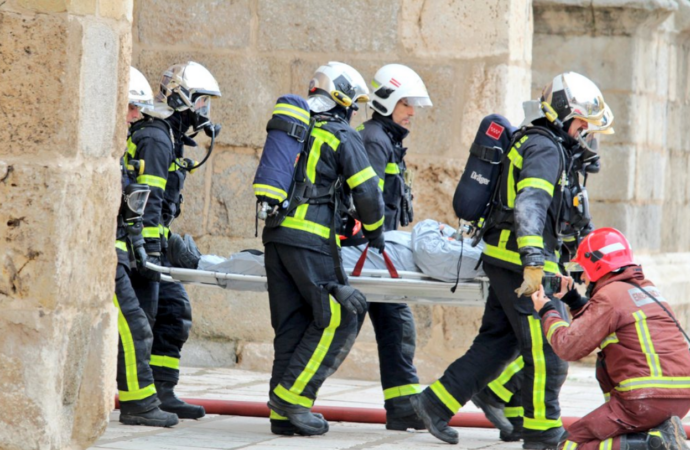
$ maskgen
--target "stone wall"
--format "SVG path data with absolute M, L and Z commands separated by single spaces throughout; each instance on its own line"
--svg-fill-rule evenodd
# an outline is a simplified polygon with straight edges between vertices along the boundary
M 213 118 L 224 126 L 211 160 L 190 178 L 185 189 L 185 211 L 173 228 L 182 233 L 192 233 L 203 251 L 223 255 L 246 248 L 261 248 L 260 239 L 254 237 L 254 199 L 251 184 L 265 137 L 265 124 L 279 95 L 290 92 L 304 95 L 313 71 L 330 59 L 350 63 L 369 81 L 380 66 L 398 61 L 414 68 L 424 78 L 435 107 L 418 111 L 409 141 L 408 165 L 415 169 L 415 206 L 417 219 L 431 217 L 454 223 L 450 200 L 480 119 L 490 112 L 501 112 L 516 122 L 521 119 L 521 101 L 529 96 L 532 28 L 531 2 L 524 0 L 495 0 L 479 2 L 397 0 L 393 1 L 273 0 L 197 1 L 191 15 L 189 3 L 181 0 L 136 0 L 134 6 L 133 63 L 156 85 L 163 70 L 169 65 L 191 59 L 203 64 L 217 77 L 224 96 L 213 105 Z M 193 337 L 182 357 L 185 364 L 233 364 L 236 359 L 241 367 L 267 370 L 272 357 L 272 332 L 266 295 L 231 293 L 205 288 L 190 288 L 194 312 Z M 419 334 L 418 366 L 426 380 L 438 375 L 447 362 L 463 352 L 476 332 L 480 312 L 472 309 L 416 307 Z M 376 349 L 371 328 L 367 325 L 340 374 L 375 379 L 378 375 Z M 352 122 L 356 125 L 365 118 L 361 115 Z
M 125 112 L 126 87 L 131 48 L 132 1 L 110 0 L 10 0 L 0 3 L 0 109 L 3 125 L 0 129 L 0 275 L 0 379 L 0 449 L 75 449 L 88 447 L 104 431 L 113 403 L 117 346 L 116 310 L 112 305 L 115 263 L 113 242 L 120 185 L 117 164 L 126 136 Z

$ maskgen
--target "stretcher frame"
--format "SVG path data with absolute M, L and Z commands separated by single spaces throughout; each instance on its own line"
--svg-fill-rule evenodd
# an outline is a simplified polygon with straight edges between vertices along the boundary
M 359 277 L 348 276 L 349 283 L 367 296 L 367 300 L 373 302 L 404 303 L 426 305 L 483 306 L 488 294 L 488 278 L 477 278 L 471 281 L 459 282 L 454 293 L 450 291 L 454 283 L 444 282 L 432 279 L 419 272 L 398 271 L 399 278 L 392 278 L 387 270 L 378 270 L 364 269 Z M 245 275 L 229 273 L 160 266 L 147 262 L 147 268 L 161 273 L 162 281 L 175 282 L 234 290 L 247 290 L 239 288 L 233 289 L 233 283 L 245 286 L 249 283 L 257 287 L 256 291 L 267 290 L 267 280 L 265 276 Z M 346 272 L 351 275 L 351 269 Z

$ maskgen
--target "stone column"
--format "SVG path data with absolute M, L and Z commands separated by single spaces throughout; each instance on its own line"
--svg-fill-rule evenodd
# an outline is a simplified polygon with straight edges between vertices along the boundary
M 113 245 L 120 190 L 118 163 L 126 139 L 125 108 L 131 42 L 132 0 L 10 0 L 0 3 L 0 109 L 3 125 L 0 129 L 0 273 L 0 438 L 1 449 L 76 449 L 88 447 L 104 430 L 113 405 L 117 343 L 116 311 L 113 304 L 115 257 Z
M 687 273 L 690 268 L 690 240 L 686 227 L 690 219 L 688 177 L 690 142 L 687 123 L 688 50 L 687 29 L 687 5 L 671 0 L 639 0 L 624 2 L 601 0 L 534 0 L 535 26 L 533 68 L 533 94 L 538 95 L 542 87 L 557 73 L 572 70 L 588 76 L 599 86 L 615 114 L 615 135 L 602 138 L 602 173 L 590 177 L 588 185 L 594 222 L 598 227 L 612 226 L 624 232 L 653 281 L 661 286 L 670 302 L 677 303 L 676 312 L 683 312 L 687 307 L 686 293 L 689 288 Z

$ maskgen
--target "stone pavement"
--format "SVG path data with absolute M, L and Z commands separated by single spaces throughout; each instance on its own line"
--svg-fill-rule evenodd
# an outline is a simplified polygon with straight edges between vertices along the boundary
M 330 422 L 330 431 L 323 437 L 280 437 L 270 433 L 267 418 L 209 415 L 199 421 L 185 420 L 172 429 L 161 429 L 120 425 L 118 421 L 119 412 L 114 410 L 106 432 L 91 449 L 164 450 L 200 450 L 229 449 L 269 450 L 288 449 L 318 450 L 323 449 L 421 450 L 443 448 L 452 449 L 521 449 L 521 443 L 503 443 L 498 440 L 498 431 L 494 429 L 460 429 L 461 443 L 451 447 L 425 432 L 388 432 L 382 424 L 370 424 Z M 205 369 L 183 368 L 178 393 L 181 397 L 261 402 L 267 401 L 269 374 L 232 369 L 209 368 Z M 322 386 L 317 405 L 383 408 L 383 395 L 378 382 L 331 378 Z M 603 401 L 592 367 L 572 365 L 561 396 L 563 415 L 581 417 Z M 477 412 L 471 403 L 461 410 L 467 412 Z

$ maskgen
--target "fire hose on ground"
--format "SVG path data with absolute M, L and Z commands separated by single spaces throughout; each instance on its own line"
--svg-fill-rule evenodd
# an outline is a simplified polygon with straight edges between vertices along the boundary
M 255 417 L 269 417 L 269 410 L 266 403 L 228 400 L 198 399 L 185 398 L 181 400 L 191 404 L 203 406 L 207 414 Z M 354 407 L 326 406 L 314 406 L 313 412 L 322 414 L 327 421 L 380 424 L 386 424 L 386 412 L 382 409 Z M 482 412 L 460 412 L 453 417 L 449 424 L 454 427 L 465 428 L 496 428 L 486 418 Z M 576 417 L 562 417 L 563 425 L 566 429 L 580 418 Z M 690 435 L 690 425 L 684 424 L 684 428 L 687 434 Z M 116 396 L 115 407 L 119 409 L 119 402 Z

